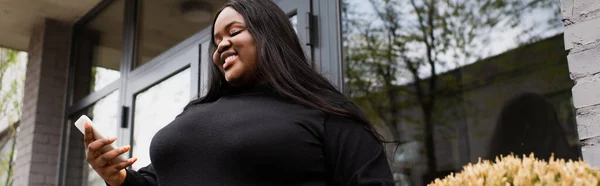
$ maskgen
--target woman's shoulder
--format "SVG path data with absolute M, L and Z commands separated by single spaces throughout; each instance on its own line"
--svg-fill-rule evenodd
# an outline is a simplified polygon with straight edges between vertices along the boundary
M 206 102 L 206 101 L 205 97 L 197 97 L 195 98 L 194 98 L 184 106 L 180 114 L 177 115 L 176 118 L 196 108 L 198 108 L 206 106 L 210 104 L 212 104 L 212 102 Z

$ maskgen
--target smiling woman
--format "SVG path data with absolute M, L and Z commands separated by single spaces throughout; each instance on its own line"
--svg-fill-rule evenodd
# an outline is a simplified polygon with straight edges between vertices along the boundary
M 234 86 L 241 86 L 245 84 L 250 84 L 255 83 L 256 77 L 254 76 L 257 58 L 256 48 L 254 39 L 250 33 L 248 32 L 242 16 L 232 8 L 228 7 L 223 9 L 215 21 L 214 31 L 214 39 L 217 49 L 213 54 L 213 61 L 214 63 L 224 75 L 227 82 Z
M 136 171 L 123 169 L 135 162 L 135 158 L 116 164 L 110 163 L 113 158 L 129 150 L 128 146 L 102 154 L 99 149 L 111 143 L 116 139 L 102 139 L 95 141 L 86 136 L 87 161 L 109 185 L 191 185 L 201 183 L 207 185 L 393 185 L 393 180 L 380 136 L 359 109 L 310 66 L 299 39 L 287 15 L 272 0 L 232 0 L 216 13 L 212 30 L 211 53 L 213 54 L 208 92 L 204 97 L 191 101 L 177 118 L 156 133 L 149 148 L 151 164 Z

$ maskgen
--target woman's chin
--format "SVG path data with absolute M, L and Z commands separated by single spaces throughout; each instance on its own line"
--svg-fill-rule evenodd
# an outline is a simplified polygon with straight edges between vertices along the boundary
M 239 84 L 240 83 L 240 79 L 239 76 L 236 75 L 230 72 L 226 72 L 225 77 L 226 81 L 232 86 L 235 86 Z

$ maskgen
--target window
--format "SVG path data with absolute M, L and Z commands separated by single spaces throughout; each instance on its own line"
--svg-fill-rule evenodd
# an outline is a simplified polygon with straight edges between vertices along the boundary
M 423 185 L 421 177 L 439 177 L 458 170 L 468 162 L 477 162 L 479 157 L 486 159 L 511 152 L 528 154 L 534 151 L 540 158 L 547 158 L 551 152 L 559 157 L 576 159 L 579 155 L 576 126 L 573 116 L 570 90 L 573 84 L 570 78 L 563 43 L 563 28 L 558 9 L 559 4 L 551 1 L 519 0 L 503 0 L 491 7 L 486 1 L 384 0 L 363 1 L 359 0 L 342 0 L 342 25 L 345 79 L 345 93 L 365 111 L 380 133 L 388 140 L 401 141 L 397 151 L 394 144 L 388 144 L 390 157 L 395 157 L 391 165 L 397 182 L 402 184 Z M 551 140 L 552 144 L 544 143 Z
M 189 68 L 140 93 L 135 96 L 134 118 L 132 151 L 133 157 L 138 157 L 139 161 L 132 165 L 133 169 L 137 170 L 150 164 L 150 144 L 153 137 L 160 129 L 170 123 L 176 116 L 182 112 L 183 108 L 190 100 L 190 70 Z
M 117 108 L 119 108 L 118 104 L 119 94 L 119 90 L 111 93 L 107 96 L 103 98 L 87 109 L 86 114 L 88 116 L 94 121 L 94 128 L 107 137 L 117 137 L 118 123 L 118 119 L 120 115 Z M 105 184 L 101 177 L 95 172 L 87 162 L 84 154 L 84 158 L 82 158 L 84 169 L 83 167 L 84 173 L 86 173 L 84 181 L 89 186 L 104 186 Z M 83 140 L 78 141 L 72 141 L 73 145 L 78 145 L 85 151 L 84 147 Z M 81 135 L 81 139 L 83 139 L 83 135 L 75 128 L 73 127 L 75 135 Z M 79 117 L 71 119 L 73 122 L 79 118 Z M 69 126 L 73 125 L 73 123 L 69 123 Z M 81 151 L 77 152 L 80 153 Z
M 137 34 L 137 47 L 136 52 L 135 67 L 141 66 L 182 41 L 205 28 L 212 23 L 213 13 L 213 7 L 218 7 L 222 6 L 219 2 L 195 0 L 175 1 L 149 0 L 139 1 L 138 8 L 139 12 L 138 25 L 139 31 Z
M 289 19 L 292 24 L 293 27 L 297 34 L 298 32 L 297 30 L 299 29 L 297 28 L 298 22 L 297 15 L 294 15 L 289 18 Z
M 76 65 L 76 89 L 83 90 L 88 94 L 101 89 L 120 78 L 120 68 L 122 53 L 124 8 L 125 0 L 118 0 L 113 2 L 104 9 L 92 20 L 80 26 L 76 27 L 75 35 L 76 37 L 75 52 L 77 56 L 74 64 Z

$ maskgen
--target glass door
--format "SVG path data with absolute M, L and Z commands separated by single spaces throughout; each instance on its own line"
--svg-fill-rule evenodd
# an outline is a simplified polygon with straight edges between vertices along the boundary
M 182 110 L 185 105 L 189 102 L 190 95 L 190 69 L 188 68 L 149 88 L 135 95 L 134 102 L 133 119 L 134 123 L 132 145 L 136 147 L 132 149 L 132 155 L 140 160 L 131 167 L 136 170 L 149 164 L 150 162 L 149 153 L 150 143 L 154 134 L 173 120 Z
M 149 68 L 147 65 L 139 68 L 143 71 L 133 73 L 127 86 L 127 101 L 126 105 L 131 105 L 127 111 L 129 116 L 127 128 L 127 133 L 122 135 L 129 140 L 128 142 L 132 147 L 130 155 L 138 158 L 138 162 L 132 165 L 133 170 L 137 170 L 150 164 L 149 148 L 153 135 L 172 121 L 183 109 L 197 91 L 192 91 L 192 82 L 199 77 L 192 69 L 199 60 L 198 52 L 199 50 L 199 45 L 193 44 L 186 47 L 184 47 L 158 63 L 151 63 Z

